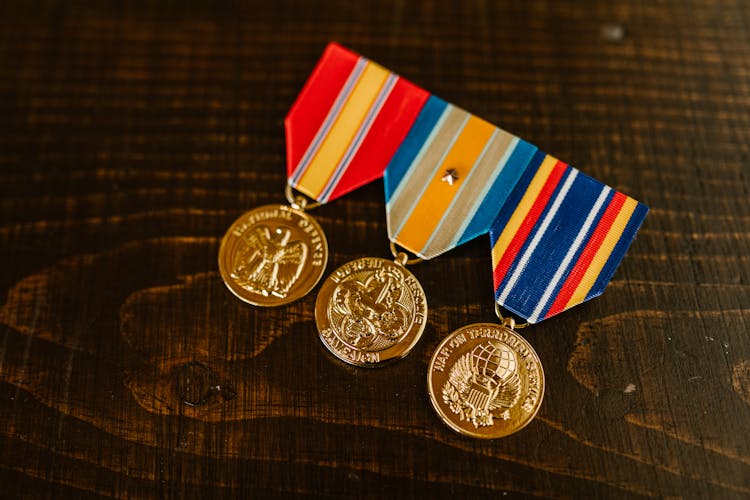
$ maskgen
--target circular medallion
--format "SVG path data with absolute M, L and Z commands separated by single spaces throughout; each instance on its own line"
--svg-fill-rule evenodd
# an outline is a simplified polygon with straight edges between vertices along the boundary
M 321 278 L 326 266 L 328 255 L 327 241 L 321 228 L 314 218 L 302 211 L 283 205 L 266 205 L 245 213 L 234 222 L 222 240 L 219 252 L 219 270 L 225 285 L 241 300 L 257 306 L 277 306 L 289 303 L 307 294 Z
M 473 437 L 490 439 L 507 436 L 525 427 L 535 416 L 542 402 L 544 391 L 544 375 L 541 363 L 535 351 L 528 342 L 514 331 L 502 325 L 489 323 L 480 323 L 462 327 L 445 338 L 437 348 L 430 361 L 428 372 L 428 389 L 432 404 L 439 416 L 449 427 L 462 434 Z
M 317 326 L 322 343 L 336 356 L 347 363 L 359 366 L 375 366 L 383 362 L 406 356 L 421 337 L 427 316 L 426 298 L 423 289 L 412 273 L 400 264 L 382 258 L 361 258 L 345 264 L 332 273 L 323 284 L 317 297 L 315 313 Z

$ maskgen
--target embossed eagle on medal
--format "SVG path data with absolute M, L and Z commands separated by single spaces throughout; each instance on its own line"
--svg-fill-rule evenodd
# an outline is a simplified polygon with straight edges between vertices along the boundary
M 540 407 L 544 392 L 544 375 L 539 357 L 527 341 L 513 330 L 514 321 L 508 320 L 501 324 L 481 323 L 464 326 L 450 334 L 439 344 L 430 361 L 428 372 L 428 392 L 433 406 L 442 420 L 455 431 L 468 436 L 487 439 L 506 436 L 523 428 L 533 419 Z
M 354 365 L 371 367 L 406 356 L 419 339 L 424 330 L 427 307 L 423 289 L 416 279 L 404 266 L 405 257 L 402 253 L 395 261 L 371 257 L 354 260 L 338 268 L 322 285 L 316 303 L 316 322 L 321 340 L 328 350 L 341 360 Z
M 219 251 L 219 268 L 222 279 L 231 292 L 245 302 L 260 306 L 277 306 L 289 303 L 305 295 L 317 284 L 325 268 L 328 253 L 326 239 L 318 223 L 297 206 L 265 205 L 245 213 L 233 223 L 222 240 Z
M 299 277 L 308 255 L 308 248 L 306 244 L 298 240 L 290 241 L 292 234 L 291 230 L 280 226 L 272 229 L 263 224 L 248 232 L 242 239 L 242 243 L 234 259 L 236 265 L 231 274 L 238 284 L 247 290 L 266 296 L 272 295 L 281 298 L 285 298 L 291 287 Z
M 353 347 L 369 351 L 381 350 L 395 343 L 406 333 L 413 314 L 413 302 L 403 290 L 403 274 L 394 268 L 380 268 L 366 277 L 363 282 L 360 277 L 353 277 L 339 284 L 333 292 L 333 307 L 329 314 L 336 318 L 336 330 L 342 340 Z
M 521 390 L 521 383 L 517 368 L 518 362 L 515 354 L 508 346 L 501 342 L 489 341 L 475 347 L 472 351 L 461 356 L 450 370 L 449 380 L 443 385 L 442 393 L 444 402 L 449 405 L 450 409 L 463 420 L 471 421 L 475 427 L 492 426 L 494 418 L 510 419 L 510 409 L 519 402 Z

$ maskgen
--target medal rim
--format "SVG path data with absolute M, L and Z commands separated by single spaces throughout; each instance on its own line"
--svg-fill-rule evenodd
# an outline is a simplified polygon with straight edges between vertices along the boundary
M 404 266 L 400 265 L 389 259 L 378 257 L 361 257 L 346 262 L 331 272 L 322 285 L 316 298 L 315 311 L 315 321 L 318 332 L 319 339 L 327 349 L 330 352 L 338 359 L 350 365 L 359 367 L 372 368 L 381 367 L 397 361 L 407 356 L 413 349 L 422 337 L 426 326 L 429 307 L 427 301 L 427 297 L 421 284 L 414 274 Z M 424 320 L 420 325 L 413 339 L 399 352 L 396 348 L 402 345 L 402 341 L 397 342 L 393 345 L 381 351 L 376 351 L 381 354 L 395 349 L 395 354 L 385 359 L 380 359 L 377 363 L 360 362 L 349 359 L 345 357 L 335 350 L 324 338 L 320 324 L 322 316 L 327 320 L 327 305 L 324 307 L 321 303 L 322 298 L 322 293 L 331 280 L 330 279 L 338 270 L 350 264 L 357 262 L 362 260 L 368 260 L 366 261 L 378 260 L 388 264 L 396 266 L 400 268 L 413 278 L 415 282 L 418 286 L 423 298 L 424 308 Z M 332 281 L 331 286 L 336 285 Z
M 433 408 L 442 422 L 459 434 L 469 437 L 487 440 L 497 439 L 507 437 L 520 431 L 533 421 L 542 405 L 546 387 L 546 381 L 543 366 L 537 353 L 528 341 L 516 331 L 502 324 L 483 322 L 466 325 L 455 330 L 445 337 L 436 348 L 429 361 L 427 373 L 428 391 L 428 395 Z M 512 333 L 524 343 L 538 363 L 540 376 L 540 396 L 533 412 L 529 416 L 524 423 L 509 433 L 495 436 L 486 434 L 476 433 L 461 427 L 453 422 L 440 407 L 439 403 L 436 398 L 432 380 L 432 369 L 439 353 L 448 342 L 456 335 L 471 328 L 481 328 L 484 327 L 491 327 L 505 330 Z
M 276 307 L 289 304 L 306 296 L 316 287 L 322 278 L 328 265 L 328 255 L 329 257 L 327 238 L 322 228 L 315 218 L 306 212 L 284 204 L 269 204 L 256 207 L 243 213 L 232 222 L 222 238 L 218 253 L 218 264 L 220 276 L 225 285 L 235 297 L 248 304 L 260 307 Z M 239 290 L 235 290 L 232 279 L 228 277 L 228 272 L 223 262 L 223 257 L 226 250 L 226 245 L 229 238 L 235 225 L 251 213 L 275 209 L 280 209 L 288 211 L 305 219 L 313 225 L 321 236 L 322 246 L 323 246 L 324 264 L 320 267 L 320 271 L 310 286 L 301 293 L 288 296 L 272 303 L 256 301 L 243 295 Z

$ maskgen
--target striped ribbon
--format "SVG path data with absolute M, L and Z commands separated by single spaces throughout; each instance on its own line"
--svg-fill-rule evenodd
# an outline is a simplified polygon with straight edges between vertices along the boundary
M 332 42 L 327 48 L 289 112 L 285 120 L 288 182 L 301 192 L 323 203 L 330 201 L 380 177 L 417 117 L 429 95 L 427 92 L 374 63 Z
M 538 150 L 490 227 L 495 298 L 499 305 L 532 323 L 541 321 L 601 294 L 613 275 L 648 211 L 646 206 Z
M 326 50 L 285 119 L 288 183 L 319 202 L 327 202 L 380 177 L 384 177 L 389 239 L 423 258 L 430 259 L 490 231 L 496 302 L 533 324 L 602 293 L 647 213 L 647 207 L 546 154 L 533 145 L 429 93 L 363 57 L 332 42 Z
M 481 119 L 434 96 L 430 96 L 387 169 L 384 178 L 389 239 L 425 259 L 433 258 L 467 241 L 485 233 L 536 151 L 536 147 Z

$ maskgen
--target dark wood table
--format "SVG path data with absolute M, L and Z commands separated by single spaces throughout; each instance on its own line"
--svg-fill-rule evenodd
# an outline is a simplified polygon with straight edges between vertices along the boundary
M 463 2 L 77 2 L 5 2 L 0 8 L 0 452 L 0 498 L 192 498 L 289 496 L 358 497 L 665 497 L 748 498 L 750 490 L 750 11 L 742 0 L 634 2 L 499 2 L 478 0 Z M 495 442 L 466 439 L 448 429 L 432 411 L 426 391 L 426 368 L 431 354 L 444 335 L 463 324 L 494 320 L 488 238 L 484 237 L 413 269 L 429 296 L 430 313 L 425 335 L 409 357 L 384 369 L 360 370 L 337 362 L 318 341 L 313 316 L 315 293 L 284 308 L 260 309 L 240 303 L 224 288 L 216 268 L 218 242 L 229 224 L 244 211 L 261 204 L 282 202 L 285 179 L 283 117 L 329 39 L 341 42 L 439 95 L 495 123 L 653 207 L 606 294 L 525 332 L 544 363 L 548 386 L 539 416 L 523 431 Z M 377 182 L 316 211 L 332 248 L 329 269 L 363 255 L 389 257 L 381 182 Z

